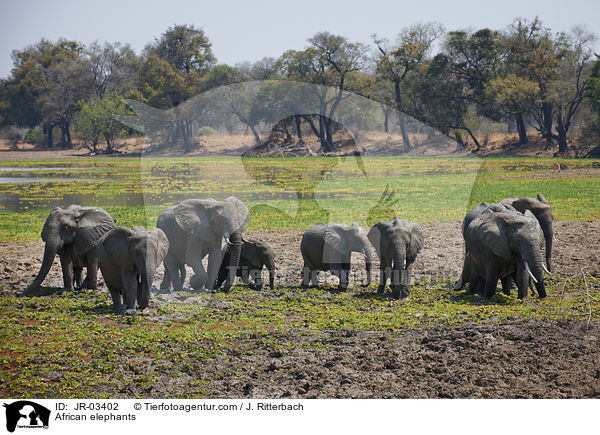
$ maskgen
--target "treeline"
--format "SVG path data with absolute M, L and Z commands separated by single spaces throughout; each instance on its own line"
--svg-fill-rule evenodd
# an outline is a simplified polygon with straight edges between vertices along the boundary
M 575 127 L 579 135 L 600 136 L 600 56 L 592 54 L 596 36 L 576 25 L 569 33 L 554 33 L 537 20 L 518 19 L 504 29 L 459 30 L 447 32 L 437 23 L 418 24 L 403 29 L 394 40 L 385 40 L 374 35 L 370 44 L 349 41 L 346 37 L 323 32 L 314 35 L 304 50 L 288 50 L 279 57 L 231 66 L 217 63 L 209 38 L 200 28 L 184 25 L 173 26 L 151 43 L 138 55 L 126 44 L 93 44 L 86 46 L 76 41 L 60 40 L 54 43 L 46 40 L 13 53 L 14 67 L 9 77 L 0 81 L 0 127 L 26 132 L 23 140 L 67 148 L 73 146 L 72 131 L 92 152 L 112 152 L 115 142 L 128 132 L 112 115 L 130 113 L 122 98 L 137 100 L 160 109 L 172 108 L 201 93 L 229 84 L 268 79 L 291 80 L 339 88 L 380 102 L 385 119 L 385 129 L 397 122 L 406 149 L 411 147 L 405 118 L 389 119 L 393 108 L 440 131 L 462 144 L 476 150 L 485 145 L 489 131 L 484 128 L 490 121 L 515 126 L 520 146 L 526 146 L 533 134 L 544 139 L 547 149 L 554 149 L 560 154 L 568 152 Z M 254 133 L 256 141 L 261 142 L 258 128 L 266 111 L 253 111 L 251 106 L 241 108 L 231 107 L 230 114 Z M 183 124 L 170 139 L 189 143 L 192 126 Z M 327 141 L 327 116 L 313 128 L 322 141 Z M 326 112 L 335 110 L 335 98 L 327 101 Z M 224 129 L 230 120 L 221 119 Z

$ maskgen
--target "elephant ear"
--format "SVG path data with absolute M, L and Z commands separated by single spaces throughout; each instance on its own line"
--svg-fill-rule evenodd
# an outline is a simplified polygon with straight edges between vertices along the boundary
M 378 256 L 381 258 L 381 251 L 380 247 L 381 239 L 381 235 L 384 224 L 383 222 L 379 222 L 372 227 L 368 232 L 367 237 L 375 249 Z
M 134 235 L 134 231 L 126 227 L 120 226 L 112 230 L 103 238 L 102 245 L 107 254 L 111 256 L 120 267 L 128 271 L 133 271 L 134 265 L 130 255 L 130 238 Z
M 407 253 L 410 258 L 415 258 L 420 251 L 424 245 L 424 235 L 419 225 L 413 223 L 410 233 L 410 239 Z
M 103 209 L 95 207 L 83 207 L 77 219 L 78 224 L 74 244 L 74 254 L 79 255 L 83 254 L 96 247 L 103 235 L 116 227 L 114 219 Z
M 510 260 L 511 256 L 511 252 L 509 242 L 506 235 L 504 235 L 499 223 L 498 215 L 491 212 L 485 212 L 479 217 L 473 220 L 467 229 L 467 234 L 473 236 L 474 242 L 480 244 L 491 251 L 497 256 L 506 260 Z
M 329 226 L 323 231 L 323 235 L 325 243 L 328 247 L 334 249 L 338 253 L 344 255 L 348 254 L 350 251 L 350 247 L 346 239 L 346 236 L 342 228 L 334 227 Z
M 213 243 L 214 237 L 210 228 L 210 218 L 206 208 L 217 201 L 189 199 L 191 200 L 185 200 L 175 206 L 174 209 L 175 220 L 182 229 L 208 243 Z
M 154 237 L 156 241 L 157 247 L 155 262 L 157 266 L 163 261 L 168 251 L 170 245 L 168 240 L 164 232 L 160 228 L 156 228 L 152 230 L 148 233 Z
M 538 200 L 543 203 L 545 204 L 549 204 L 545 197 L 540 193 L 538 193 L 537 196 Z

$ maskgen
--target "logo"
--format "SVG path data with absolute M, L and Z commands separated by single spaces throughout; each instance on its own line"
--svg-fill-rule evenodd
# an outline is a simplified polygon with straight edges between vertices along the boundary
M 6 425 L 8 432 L 14 432 L 16 428 L 26 428 L 30 429 L 35 428 L 48 428 L 50 415 L 50 410 L 41 405 L 31 401 L 22 400 L 7 404 L 2 405 L 6 408 Z

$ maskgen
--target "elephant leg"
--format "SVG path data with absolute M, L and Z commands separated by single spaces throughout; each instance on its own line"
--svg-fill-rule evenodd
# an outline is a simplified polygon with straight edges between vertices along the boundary
M 79 288 L 83 288 L 83 284 L 81 279 L 82 277 L 83 268 L 82 268 L 78 266 L 73 266 L 73 279 L 74 287 Z
M 310 271 L 310 280 L 312 284 L 313 287 L 317 289 L 320 289 L 319 280 L 318 281 L 319 270 L 315 269 L 314 269 Z
M 346 291 L 348 287 L 349 278 L 350 264 L 348 263 L 343 263 L 339 265 L 339 285 L 338 289 L 341 291 Z
M 377 291 L 379 293 L 383 293 L 388 280 L 391 276 L 391 259 L 387 258 L 382 258 L 380 264 L 380 280 L 379 285 Z
M 125 307 L 127 311 L 136 309 L 136 302 L 138 291 L 138 278 L 136 274 L 123 270 L 121 272 L 121 277 L 123 288 L 122 294 Z
M 120 290 L 110 289 L 111 298 L 113 303 L 114 310 L 118 312 L 120 312 L 124 311 L 125 307 L 125 306 L 122 302 L 121 292 Z
M 97 281 L 98 259 L 96 255 L 87 254 L 86 257 L 86 265 L 87 273 L 86 278 L 82 284 L 82 287 L 93 290 L 97 288 Z
M 399 291 L 399 299 L 404 300 L 408 300 L 410 292 L 410 287 L 412 272 L 412 264 L 402 271 L 401 272 L 401 279 Z
M 313 266 L 312 262 L 303 254 L 304 263 L 303 267 L 302 272 L 302 281 L 301 288 L 309 288 L 311 279 L 312 277 Z
M 262 279 L 262 266 L 259 270 L 255 268 L 250 270 L 250 276 L 253 278 L 254 282 L 254 286 L 255 290 L 260 291 L 262 290 L 264 285 Z
M 165 276 L 161 285 L 161 289 L 166 289 L 170 288 L 170 284 L 172 283 L 174 291 L 179 291 L 183 289 L 183 283 L 180 279 L 179 274 L 180 264 L 175 258 L 171 256 L 167 256 L 164 261 L 165 271 Z M 170 280 L 171 282 L 167 281 Z
M 63 251 L 59 253 L 62 271 L 63 277 L 64 290 L 68 290 L 73 291 L 73 269 L 72 256 L 69 251 Z
M 529 280 L 529 276 L 525 269 L 524 264 L 520 261 L 517 265 L 515 275 L 515 279 L 518 291 L 518 298 L 523 299 L 527 297 L 528 289 L 530 283 Z
M 499 274 L 497 265 L 491 263 L 487 265 L 486 271 L 484 289 L 484 297 L 489 299 L 495 294 L 498 280 L 499 278 Z
M 514 282 L 513 281 L 513 276 L 509 275 L 501 279 L 501 281 L 502 291 L 505 295 L 510 296 L 510 292 Z
M 169 290 L 171 287 L 171 277 L 168 269 L 166 265 L 166 261 L 163 261 L 164 269 L 163 279 L 162 280 L 160 286 L 160 290 L 162 291 Z
M 207 289 L 213 289 L 223 258 L 224 254 L 224 250 L 220 247 L 217 249 L 215 249 L 210 252 L 208 258 L 207 276 L 205 281 Z M 203 272 L 204 270 L 201 261 L 200 262 L 200 267 Z M 231 282 L 233 283 L 235 276 L 235 272 Z M 228 274 L 232 273 L 228 269 Z M 197 273 L 195 268 L 193 272 Z

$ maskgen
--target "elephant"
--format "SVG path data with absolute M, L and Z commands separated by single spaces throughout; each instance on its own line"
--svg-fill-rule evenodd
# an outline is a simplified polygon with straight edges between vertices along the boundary
M 495 294 L 498 279 L 501 280 L 503 293 L 509 294 L 514 278 L 518 291 L 518 296 L 521 300 L 526 297 L 530 276 L 540 298 L 546 297 L 546 293 L 544 281 L 544 268 L 540 248 L 543 242 L 543 234 L 538 222 L 533 214 L 529 211 L 522 213 L 507 208 L 502 211 L 502 205 L 496 205 L 485 210 L 465 227 L 465 242 L 467 254 L 461 276 L 454 289 L 461 288 L 467 282 L 471 282 L 471 287 L 476 291 L 482 291 L 485 298 L 489 298 Z
M 554 231 L 553 230 L 553 219 L 552 208 L 542 194 L 538 192 L 537 199 L 524 197 L 523 198 L 509 197 L 502 200 L 501 203 L 513 205 L 512 206 L 517 210 L 522 213 L 528 210 L 532 212 L 538 221 L 542 229 L 545 241 L 545 258 L 548 271 L 552 271 L 552 252 Z
M 380 260 L 380 277 L 378 289 L 378 293 L 383 293 L 389 278 L 393 299 L 409 300 L 410 284 L 413 264 L 424 243 L 424 235 L 420 226 L 415 223 L 410 223 L 395 217 L 391 220 L 386 222 L 378 222 L 369 230 L 368 238 L 375 249 Z
M 242 242 L 239 266 L 236 271 L 236 275 L 242 278 L 244 284 L 249 284 L 251 288 L 259 291 L 263 289 L 262 274 L 263 265 L 269 272 L 269 285 L 272 290 L 274 288 L 275 270 L 275 256 L 272 247 L 266 242 L 259 240 L 250 240 L 243 239 Z M 215 288 L 218 289 L 226 279 L 228 275 L 228 266 L 230 262 L 230 248 L 228 247 L 224 255 L 220 270 L 219 271 Z
M 62 269 L 64 289 L 73 291 L 73 283 L 75 279 L 75 285 L 94 290 L 97 286 L 97 276 L 98 262 L 95 248 L 103 235 L 117 226 L 114 220 L 103 208 L 93 207 L 84 207 L 73 204 L 64 209 L 59 207 L 54 208 L 46 220 L 41 233 L 41 237 L 45 244 L 43 261 L 35 280 L 24 290 L 23 295 L 27 295 L 37 290 L 47 275 L 57 254 L 59 255 Z M 87 278 L 81 283 L 81 272 L 83 267 L 87 267 Z
M 347 291 L 352 252 L 359 252 L 365 256 L 366 282 L 362 287 L 369 287 L 371 280 L 371 273 L 372 255 L 370 249 L 370 244 L 365 230 L 357 223 L 350 225 L 336 223 L 330 224 L 318 223 L 306 230 L 303 235 L 300 247 L 304 262 L 301 288 L 308 288 L 311 281 L 314 287 L 319 288 L 318 279 L 318 271 L 330 271 L 339 276 L 339 291 Z
M 164 259 L 170 246 L 165 234 L 161 229 L 156 228 L 149 232 L 144 227 L 136 226 L 131 229 L 123 226 L 118 226 L 103 236 L 97 247 L 98 259 L 103 278 L 111 294 L 113 305 L 116 311 L 131 314 L 135 313 L 136 305 L 141 310 L 145 309 L 148 305 L 153 281 L 157 267 Z
M 188 199 L 168 208 L 158 217 L 157 227 L 163 230 L 169 240 L 170 246 L 164 261 L 165 272 L 161 287 L 164 291 L 172 286 L 174 290 L 181 290 L 185 278 L 184 265 L 190 265 L 196 274 L 189 280 L 193 289 L 213 289 L 229 238 L 231 245 L 229 268 L 229 275 L 222 290 L 228 291 L 232 285 L 235 271 L 239 264 L 243 232 L 249 223 L 250 217 L 247 207 L 233 195 L 222 201 L 211 199 Z M 208 254 L 208 266 L 206 272 L 201 260 Z

